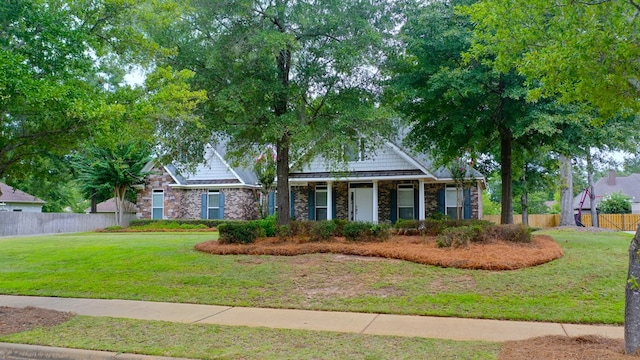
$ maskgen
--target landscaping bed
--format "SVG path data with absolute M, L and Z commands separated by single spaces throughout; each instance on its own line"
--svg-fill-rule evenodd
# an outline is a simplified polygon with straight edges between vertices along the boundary
M 404 260 L 429 265 L 470 269 L 495 270 L 513 270 L 542 264 L 561 257 L 563 253 L 561 248 L 551 237 L 544 235 L 533 235 L 531 243 L 516 243 L 497 240 L 489 242 L 473 243 L 463 247 L 438 247 L 436 236 L 392 236 L 389 240 L 378 242 L 355 242 L 339 238 L 328 241 L 307 241 L 297 238 L 260 238 L 250 244 L 221 244 L 217 241 L 208 241 L 196 245 L 196 250 L 219 255 L 272 255 L 289 256 L 313 253 L 334 253 Z

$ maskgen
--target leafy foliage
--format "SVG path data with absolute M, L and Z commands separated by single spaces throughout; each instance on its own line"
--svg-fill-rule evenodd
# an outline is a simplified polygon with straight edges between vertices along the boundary
M 144 144 L 128 143 L 130 144 L 119 144 L 112 148 L 88 147 L 84 153 L 75 155 L 73 161 L 74 166 L 79 174 L 77 180 L 85 193 L 92 194 L 97 191 L 110 191 L 114 194 L 118 216 L 117 224 L 121 223 L 124 210 L 122 205 L 127 191 L 134 185 L 142 183 L 146 174 L 142 170 L 150 158 L 150 149 Z
M 170 131 L 164 131 L 162 147 L 166 153 L 181 153 L 196 163 L 202 161 L 201 150 L 204 144 L 225 140 L 231 162 L 246 163 L 256 158 L 256 150 L 269 144 L 277 146 L 278 223 L 282 225 L 290 222 L 289 209 L 288 172 L 291 165 L 301 166 L 319 152 L 336 162 L 344 156 L 340 150 L 344 144 L 356 142 L 360 135 L 389 134 L 388 114 L 379 105 L 379 77 L 374 70 L 384 56 L 382 51 L 395 24 L 394 5 L 384 1 L 325 1 L 320 8 L 316 2 L 307 0 L 281 1 L 214 2 L 202 0 L 190 0 L 182 7 L 183 15 L 167 26 L 150 26 L 150 36 L 164 47 L 178 50 L 164 61 L 177 70 L 188 69 L 196 73 L 190 83 L 196 88 L 207 92 L 209 98 L 199 106 L 201 117 L 181 125 L 179 137 Z
M 632 211 L 631 202 L 631 198 L 621 192 L 616 192 L 606 195 L 598 204 L 598 212 L 605 214 L 630 214 Z
M 264 230 L 257 221 L 248 221 L 246 222 L 227 222 L 220 224 L 218 228 L 220 235 L 219 242 L 222 244 L 249 244 L 255 242 L 256 238 L 264 235 Z
M 485 59 L 487 54 L 494 55 L 493 65 L 497 69 L 506 73 L 513 69 L 527 77 L 530 88 L 528 94 L 529 100 L 538 100 L 543 97 L 557 97 L 564 103 L 586 102 L 597 108 L 606 118 L 619 113 L 635 114 L 640 108 L 637 94 L 640 89 L 638 74 L 640 69 L 637 60 L 640 56 L 638 11 L 640 6 L 634 1 L 560 2 L 540 0 L 517 0 L 498 1 L 484 0 L 461 10 L 477 24 L 471 56 Z

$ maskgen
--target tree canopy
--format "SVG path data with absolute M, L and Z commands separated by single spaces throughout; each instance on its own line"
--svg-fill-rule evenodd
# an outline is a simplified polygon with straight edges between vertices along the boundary
M 558 98 L 562 103 L 587 103 L 598 109 L 604 119 L 617 114 L 636 114 L 640 109 L 640 77 L 640 64 L 637 60 L 640 56 L 640 20 L 640 4 L 634 0 L 573 1 L 519 0 L 482 0 L 475 4 L 461 8 L 461 12 L 470 16 L 476 27 L 473 46 L 470 52 L 471 56 L 482 58 L 487 54 L 493 54 L 493 64 L 498 71 L 507 72 L 514 69 L 528 79 L 529 99 L 534 101 L 544 97 Z
M 454 13 L 455 5 L 470 4 L 468 0 L 432 2 L 409 14 L 408 19 L 401 31 L 403 43 L 399 56 L 388 63 L 391 76 L 388 96 L 411 123 L 412 129 L 407 139 L 419 150 L 431 153 L 445 164 L 461 156 L 473 161 L 485 154 L 492 154 L 500 163 L 502 182 L 502 207 L 501 222 L 513 223 L 512 204 L 512 165 L 513 149 L 534 146 L 530 136 L 540 133 L 537 124 L 547 111 L 546 104 L 529 104 L 524 98 L 526 89 L 523 84 L 524 79 L 512 72 L 503 74 L 495 71 L 481 59 L 465 62 L 462 55 L 470 48 L 474 27 L 468 17 Z M 518 141 L 527 137 L 527 141 Z
M 200 120 L 180 127 L 180 142 L 165 142 L 164 152 L 188 155 L 192 161 L 201 161 L 203 145 L 208 142 L 226 141 L 228 153 L 236 162 L 255 158 L 257 149 L 269 144 L 277 146 L 278 223 L 289 223 L 289 200 L 288 177 L 290 165 L 301 165 L 312 156 L 320 153 L 336 161 L 345 156 L 341 150 L 345 143 L 355 142 L 359 136 L 385 133 L 389 127 L 386 115 L 378 105 L 379 92 L 377 66 L 384 57 L 383 48 L 395 23 L 393 5 L 386 1 L 329 0 L 319 6 L 315 1 L 249 0 L 226 2 L 192 0 L 187 2 L 183 16 L 168 27 L 157 27 L 152 33 L 153 38 L 165 47 L 176 49 L 176 53 L 166 59 L 166 63 L 177 69 L 189 69 L 196 74 L 190 83 L 197 89 L 207 90 L 208 98 L 200 107 Z

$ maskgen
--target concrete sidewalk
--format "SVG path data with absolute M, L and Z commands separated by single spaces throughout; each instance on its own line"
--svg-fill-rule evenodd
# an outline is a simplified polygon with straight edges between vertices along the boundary
M 0 296 L 0 306 L 23 307 L 31 306 L 61 311 L 73 312 L 80 315 L 113 317 L 176 322 L 291 329 L 356 333 L 371 335 L 387 335 L 459 340 L 476 340 L 498 342 L 524 339 L 548 335 L 578 336 L 585 335 L 598 335 L 611 338 L 624 338 L 624 328 L 620 326 L 585 325 L 455 318 L 337 312 L 234 307 L 224 306 L 134 301 L 18 296 Z

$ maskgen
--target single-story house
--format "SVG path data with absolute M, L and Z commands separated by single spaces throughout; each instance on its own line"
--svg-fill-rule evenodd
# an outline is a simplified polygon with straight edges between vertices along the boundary
M 116 207 L 115 198 L 111 198 L 103 202 L 96 204 L 96 213 L 116 213 Z M 135 214 L 137 211 L 136 204 L 133 203 L 125 199 L 124 204 L 124 213 L 131 214 Z M 91 207 L 85 209 L 85 213 L 91 213 Z
M 457 189 L 452 175 L 447 169 L 434 167 L 428 157 L 413 153 L 387 140 L 381 143 L 373 154 L 353 151 L 345 168 L 338 172 L 330 168 L 321 157 L 317 157 L 304 167 L 291 169 L 289 177 L 291 217 L 300 220 L 346 219 L 351 221 L 394 222 L 398 219 L 425 219 L 439 212 L 456 219 L 461 212 L 463 218 L 482 218 L 481 192 L 485 185 L 484 175 L 467 166 L 464 190 Z M 222 219 L 255 219 L 260 199 L 260 185 L 254 172 L 250 169 L 231 167 L 225 160 L 225 150 L 223 144 L 207 149 L 205 163 L 192 172 L 180 174 L 172 164 L 162 165 L 150 162 L 144 170 L 150 172 L 143 185 L 138 187 L 138 218 L 170 219 L 179 218 L 194 219 L 199 218 Z M 269 213 L 277 212 L 276 195 L 272 192 L 269 196 Z
M 46 202 L 34 196 L 0 182 L 0 190 L 2 193 L 0 196 L 0 211 L 17 212 L 42 212 L 42 208 L 45 203 Z
M 616 172 L 614 170 L 610 170 L 607 176 L 600 179 L 594 183 L 594 192 L 596 197 L 595 202 L 597 207 L 599 202 L 608 195 L 615 193 L 621 193 L 631 198 L 632 212 L 633 214 L 640 213 L 640 174 L 633 174 L 624 177 L 616 176 Z M 573 206 L 576 211 L 582 208 L 582 213 L 589 213 L 591 208 L 591 204 L 588 193 L 585 198 L 585 193 L 584 191 L 574 197 Z M 584 202 L 581 207 L 580 204 L 584 197 Z

